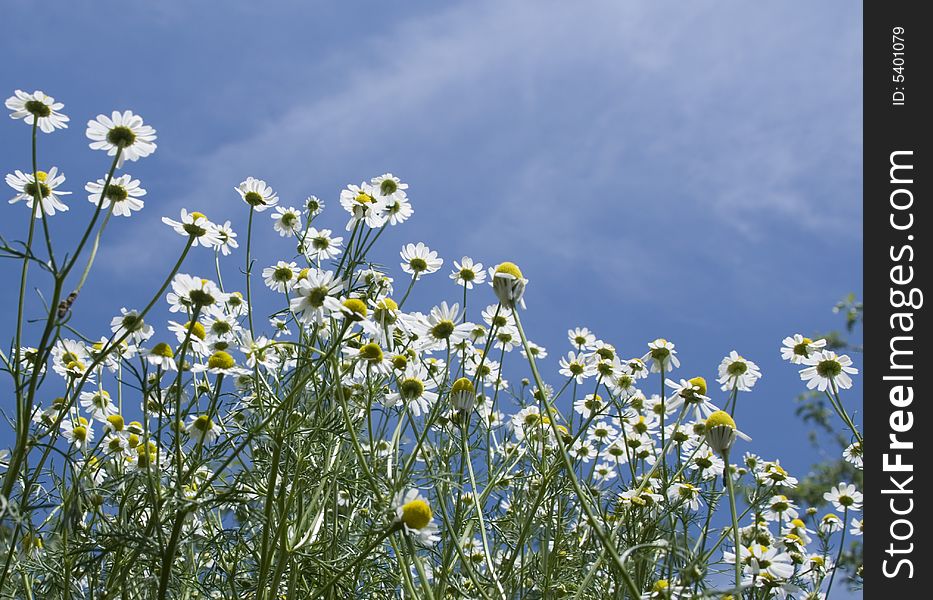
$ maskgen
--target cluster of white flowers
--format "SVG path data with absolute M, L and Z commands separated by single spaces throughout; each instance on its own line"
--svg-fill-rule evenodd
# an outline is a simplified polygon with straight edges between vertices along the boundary
M 315 196 L 284 209 L 271 185 L 250 176 L 234 188 L 251 215 L 272 209 L 270 237 L 291 245 L 288 253 L 260 272 L 277 305 L 261 332 L 246 268 L 243 293 L 220 275 L 222 257 L 252 250 L 240 247 L 229 220 L 219 225 L 200 212 L 181 209 L 179 219 L 162 219 L 186 241 L 178 264 L 148 306 L 118 309 L 104 336 L 85 336 L 62 326 L 74 301 L 52 303 L 37 345 L 17 344 L 15 356 L 3 356 L 25 415 L 4 481 L 4 496 L 24 510 L 32 503 L 63 508 L 32 513 L 18 541 L 33 554 L 49 551 L 39 541 L 69 531 L 88 553 L 68 563 L 81 588 L 102 593 L 128 583 L 122 569 L 153 590 L 226 590 L 240 585 L 310 598 L 338 585 L 368 597 L 458 594 L 462 597 L 517 597 L 558 588 L 529 573 L 557 573 L 563 560 L 583 571 L 575 584 L 647 598 L 718 597 L 723 594 L 695 568 L 731 564 L 737 568 L 736 588 L 761 597 L 817 598 L 831 586 L 849 517 L 852 535 L 861 535 L 861 493 L 842 482 L 824 496 L 842 516 L 801 508 L 788 496 L 798 483 L 779 463 L 747 452 L 738 464 L 729 462 L 735 438 L 750 441 L 732 419 L 741 394 L 751 393 L 763 374 L 756 364 L 732 350 L 717 368 L 723 399 L 715 401 L 704 377 L 672 378 L 682 367 L 674 343 L 660 338 L 625 356 L 584 326 L 568 330 L 569 351 L 559 359 L 559 386 L 545 385 L 537 368 L 547 349 L 528 340 L 520 318 L 529 281 L 515 263 L 504 261 L 487 268 L 467 255 L 455 261 L 449 274 L 458 302 L 442 301 L 420 312 L 407 305 L 414 285 L 442 269 L 444 260 L 422 242 L 405 244 L 399 253 L 408 288 L 398 297 L 392 275 L 367 255 L 383 230 L 413 216 L 407 184 L 388 172 L 339 192 L 347 237 L 320 226 L 325 204 Z M 89 145 L 114 157 L 109 173 L 86 184 L 96 223 L 98 212 L 128 217 L 145 207 L 140 181 L 117 170 L 156 151 L 155 130 L 129 110 L 88 122 Z M 838 390 L 851 388 L 852 360 L 826 349 L 826 342 L 797 335 L 785 339 L 782 356 L 804 367 L 800 377 L 844 412 Z M 36 218 L 66 212 L 64 176 L 55 169 L 13 172 L 6 180 Z M 6 102 L 14 117 L 46 133 L 67 127 L 63 106 L 41 92 L 18 92 Z M 186 255 L 195 246 L 214 254 L 218 270 L 211 274 L 178 272 Z M 647 544 L 653 566 L 622 579 L 627 549 Z M 722 504 L 738 505 L 733 485 L 743 486 L 748 499 L 732 529 L 718 530 Z M 24 567 L 11 581 L 50 591 L 53 580 Z M 844 458 L 861 469 L 861 438 L 855 428 Z M 255 558 L 230 553 L 232 526 Z M 138 561 L 108 550 L 117 538 Z M 663 558 L 675 544 L 683 562 Z M 505 380 L 506 363 L 523 378 Z M 159 306 L 170 319 L 160 328 Z

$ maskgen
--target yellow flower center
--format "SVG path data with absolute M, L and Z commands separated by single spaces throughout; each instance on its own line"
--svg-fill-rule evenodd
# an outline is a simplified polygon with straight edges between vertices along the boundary
M 419 530 L 427 526 L 432 517 L 432 511 L 429 505 L 424 500 L 416 499 L 407 503 L 402 506 L 402 521 L 410 528 Z
M 469 379 L 465 378 L 458 378 L 454 383 L 451 388 L 451 394 L 456 394 L 462 392 L 471 393 L 475 392 L 475 388 L 473 384 Z
M 222 351 L 216 351 L 208 360 L 208 367 L 214 369 L 229 369 L 233 367 L 235 363 L 233 358 L 229 353 Z
M 206 339 L 206 331 L 203 325 L 199 322 L 195 321 L 196 322 L 189 322 L 184 325 L 185 329 L 190 331 L 192 335 L 202 340 Z
M 707 429 L 719 426 L 727 426 L 732 429 L 736 429 L 736 424 L 732 417 L 727 412 L 719 410 L 712 413 L 706 420 L 705 424 Z
M 356 316 L 364 319 L 368 313 L 367 305 L 361 300 L 355 298 L 351 298 L 343 301 L 343 306 Z
M 167 358 L 173 358 L 174 354 L 172 348 L 166 343 L 162 342 L 155 345 L 151 350 L 151 354 L 162 357 Z
M 522 273 L 519 267 L 515 263 L 509 262 L 504 262 L 499 264 L 496 268 L 495 272 L 498 276 L 498 274 L 507 274 L 517 279 L 523 279 Z
M 367 343 L 360 348 L 359 353 L 361 359 L 373 362 L 378 362 L 383 360 L 383 352 L 377 343 Z
M 700 376 L 699 376 L 688 380 L 688 383 L 695 388 L 695 391 L 701 395 L 706 395 L 708 389 L 706 379 Z

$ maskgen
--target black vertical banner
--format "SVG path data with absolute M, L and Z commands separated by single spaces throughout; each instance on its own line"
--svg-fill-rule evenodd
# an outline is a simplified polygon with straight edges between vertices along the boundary
M 929 123 L 933 108 L 928 79 L 931 75 L 931 23 L 923 17 L 924 2 L 865 0 L 863 37 L 864 161 L 864 290 L 866 312 L 864 320 L 864 381 L 865 485 L 864 586 L 866 598 L 931 598 L 929 578 L 933 571 L 925 556 L 929 554 L 930 502 L 922 491 L 930 481 L 933 439 L 931 434 L 929 380 L 923 375 L 930 366 L 929 340 L 924 340 L 919 329 L 929 330 L 925 296 L 933 267 L 927 237 L 933 234 L 933 225 L 928 208 L 933 159 Z

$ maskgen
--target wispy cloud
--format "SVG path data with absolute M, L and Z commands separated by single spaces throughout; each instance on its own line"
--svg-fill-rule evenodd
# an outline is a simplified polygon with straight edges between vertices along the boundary
M 856 29 L 839 24 L 843 37 L 827 34 L 825 21 L 795 19 L 791 7 L 724 7 L 717 3 L 626 3 L 610 1 L 582 4 L 561 2 L 476 2 L 457 5 L 427 16 L 410 16 L 367 31 L 345 50 L 346 78 L 325 89 L 288 62 L 288 86 L 266 91 L 279 110 L 264 120 L 251 122 L 244 137 L 230 136 L 195 162 L 187 193 L 177 197 L 173 207 L 199 206 L 218 214 L 228 213 L 232 186 L 248 174 L 267 179 L 295 203 L 309 192 L 332 198 L 343 183 L 390 168 L 411 179 L 417 210 L 432 222 L 460 217 L 465 209 L 473 226 L 454 230 L 464 246 L 482 244 L 489 253 L 513 252 L 523 248 L 568 266 L 602 252 L 614 272 L 610 280 L 649 276 L 639 261 L 617 256 L 641 253 L 661 231 L 676 252 L 653 255 L 651 272 L 666 272 L 678 251 L 721 253 L 721 243 L 711 240 L 701 248 L 676 241 L 700 230 L 744 238 L 767 235 L 776 221 L 847 238 L 860 217 L 857 197 L 833 192 L 841 173 L 852 172 L 847 191 L 857 190 L 859 109 L 850 99 L 859 84 Z M 813 55 L 839 69 L 852 60 L 851 69 L 824 81 L 808 66 Z M 828 183 L 819 177 L 830 165 L 837 180 Z M 809 44 L 794 44 L 789 39 L 811 39 Z

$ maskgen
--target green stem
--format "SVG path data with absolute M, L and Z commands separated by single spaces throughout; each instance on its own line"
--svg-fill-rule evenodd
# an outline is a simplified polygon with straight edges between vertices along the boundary
M 734 562 L 735 570 L 735 595 L 737 599 L 741 598 L 742 562 L 741 550 L 742 546 L 739 529 L 739 523 L 737 514 L 734 488 L 734 484 L 729 469 L 729 452 L 723 453 L 723 458 L 726 464 L 724 478 L 726 481 L 730 504 L 735 550 L 735 558 Z

